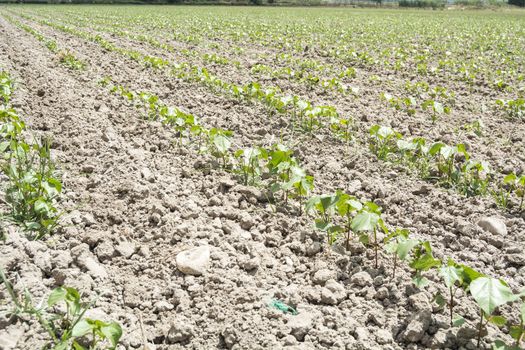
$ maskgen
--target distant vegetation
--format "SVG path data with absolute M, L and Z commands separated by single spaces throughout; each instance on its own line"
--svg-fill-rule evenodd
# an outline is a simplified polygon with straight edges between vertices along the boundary
M 342 6 L 365 7 L 408 7 L 431 8 L 437 9 L 449 6 L 472 7 L 477 8 L 501 6 L 511 5 L 525 7 L 525 0 L 0 0 L 0 3 L 63 3 L 96 4 L 173 4 L 196 5 L 259 5 L 282 6 Z

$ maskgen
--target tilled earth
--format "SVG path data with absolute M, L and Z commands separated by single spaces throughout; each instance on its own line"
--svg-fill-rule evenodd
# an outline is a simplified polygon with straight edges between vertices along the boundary
M 10 72 L 17 84 L 13 103 L 35 133 L 49 135 L 53 140 L 53 151 L 66 189 L 61 204 L 65 213 L 58 233 L 43 241 L 29 241 L 15 226 L 6 226 L 7 238 L 0 246 L 0 263 L 19 292 L 27 287 L 37 301 L 47 296 L 59 284 L 78 288 L 87 300 L 101 294 L 90 316 L 120 322 L 125 330 L 120 348 L 133 349 L 225 348 L 238 349 L 408 349 L 475 348 L 477 309 L 471 299 L 460 293 L 455 311 L 468 320 L 462 327 L 448 328 L 448 314 L 431 301 L 439 283 L 418 291 L 412 284 L 408 268 L 402 267 L 394 280 L 391 276 L 392 262 L 385 254 L 380 257 L 380 268 L 373 269 L 372 252 L 355 242 L 348 253 L 339 243 L 328 249 L 323 235 L 312 228 L 312 218 L 281 210 L 275 211 L 258 189 L 239 185 L 234 176 L 219 169 L 203 170 L 198 166 L 210 160 L 190 149 L 181 149 L 174 144 L 175 134 L 164 125 L 142 119 L 140 111 L 96 83 L 106 75 L 136 90 L 150 90 L 170 105 L 179 106 L 202 118 L 206 124 L 233 129 L 237 145 L 270 144 L 281 138 L 280 128 L 287 122 L 279 117 L 268 119 L 265 107 L 216 95 L 202 86 L 174 79 L 80 39 L 32 23 L 41 32 L 52 37 L 88 63 L 85 71 L 73 72 L 60 65 L 56 56 L 29 34 L 0 17 L 0 67 Z M 298 136 L 298 158 L 315 177 L 317 194 L 343 189 L 362 199 L 374 200 L 383 207 L 388 226 L 408 228 L 416 237 L 432 241 L 437 258 L 450 257 L 492 276 L 503 276 L 515 292 L 525 286 L 524 218 L 496 208 L 491 198 L 468 198 L 424 182 L 378 160 L 358 141 L 348 149 L 328 137 Z M 3 317 L 0 321 L 0 349 L 33 349 L 43 347 L 47 337 L 33 321 Z M 176 256 L 180 251 L 199 246 L 209 246 L 211 265 L 202 276 L 185 275 L 177 269 Z M 487 232 L 476 224 L 483 217 L 497 217 L 506 224 L 507 231 Z M 268 305 L 275 298 L 297 309 L 298 315 L 286 314 Z M 340 108 L 355 103 L 372 115 L 376 97 L 368 101 L 342 101 Z M 489 325 L 486 343 L 509 336 Z M 499 133 L 511 133 L 512 124 L 491 121 Z M 11 309 L 3 289 L 1 311 Z M 505 155 L 491 153 L 503 163 Z

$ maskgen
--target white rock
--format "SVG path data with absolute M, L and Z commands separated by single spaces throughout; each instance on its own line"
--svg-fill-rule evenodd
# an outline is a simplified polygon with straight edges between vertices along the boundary
M 176 260 L 178 270 L 185 274 L 194 275 L 202 275 L 206 270 L 209 264 L 210 260 L 210 250 L 208 246 L 203 246 L 194 248 L 181 252 L 177 255 Z
M 313 283 L 315 284 L 324 285 L 327 281 L 331 279 L 335 279 L 337 277 L 335 271 L 331 269 L 321 269 L 316 272 L 312 278 Z
M 427 310 L 422 310 L 412 315 L 409 323 L 403 334 L 404 339 L 409 342 L 415 343 L 421 340 L 425 334 L 426 330 L 428 329 L 432 319 L 431 311 Z
M 115 250 L 122 256 L 126 258 L 128 258 L 135 253 L 136 249 L 135 244 L 131 243 L 133 242 L 121 241 L 116 247 L 115 245 Z
M 141 177 L 145 179 L 146 181 L 150 182 L 154 182 L 155 180 L 155 178 L 153 174 L 150 170 L 151 169 L 146 168 L 142 168 L 140 172 L 141 172 Z
M 106 278 L 108 276 L 106 271 L 104 267 L 100 264 L 92 257 L 86 257 L 83 261 L 83 265 L 87 270 L 92 277 L 94 278 L 98 277 L 102 278 Z
M 313 320 L 315 315 L 311 313 L 306 312 L 302 312 L 297 315 L 292 316 L 288 322 L 288 326 L 290 327 L 290 334 L 294 336 L 298 340 L 302 342 L 306 334 L 310 331 L 313 326 Z
M 495 235 L 500 235 L 504 236 L 507 235 L 507 228 L 505 224 L 501 219 L 494 217 L 483 217 L 477 222 L 478 226 L 491 233 Z
M 360 287 L 370 286 L 373 285 L 373 281 L 371 276 L 365 271 L 362 271 L 355 274 L 351 277 L 351 282 L 355 284 Z

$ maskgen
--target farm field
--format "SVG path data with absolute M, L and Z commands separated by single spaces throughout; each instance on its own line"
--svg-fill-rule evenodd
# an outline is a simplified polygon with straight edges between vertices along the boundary
M 2 173 L 0 177 L 2 224 L 0 255 L 0 349 L 521 349 L 525 344 L 525 86 L 525 10 L 472 11 L 385 10 L 381 9 L 66 5 L 0 5 L 0 80 Z

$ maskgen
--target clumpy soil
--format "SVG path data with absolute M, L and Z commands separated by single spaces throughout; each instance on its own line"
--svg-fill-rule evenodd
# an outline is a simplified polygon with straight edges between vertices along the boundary
M 31 24 L 68 47 L 88 63 L 85 71 L 73 72 L 60 65 L 56 56 L 30 35 L 0 17 L 0 67 L 10 72 L 17 84 L 13 104 L 36 134 L 51 136 L 54 155 L 64 183 L 64 194 L 60 205 L 65 212 L 59 232 L 43 241 L 28 241 L 16 226 L 6 225 L 6 240 L 0 244 L 0 264 L 19 292 L 26 287 L 38 302 L 54 288 L 61 285 L 77 287 L 87 301 L 99 294 L 96 307 L 88 312 L 89 317 L 117 321 L 124 327 L 121 349 L 443 349 L 474 349 L 478 312 L 472 300 L 459 292 L 455 311 L 468 321 L 461 327 L 449 328 L 447 310 L 441 310 L 432 299 L 436 291 L 447 295 L 439 282 L 420 290 L 412 284 L 409 269 L 402 264 L 393 279 L 391 257 L 381 253 L 379 268 L 374 269 L 373 252 L 354 241 L 347 252 L 342 241 L 328 249 L 324 235 L 312 228 L 312 219 L 287 210 L 275 210 L 257 188 L 241 186 L 231 174 L 217 168 L 203 170 L 200 166 L 210 161 L 190 148 L 182 149 L 174 143 L 175 134 L 164 125 L 142 119 L 140 111 L 96 82 L 109 75 L 124 85 L 157 93 L 166 103 L 190 110 L 207 124 L 233 129 L 237 145 L 269 144 L 279 140 L 282 118 L 267 119 L 264 107 L 218 95 L 201 86 L 168 77 L 80 39 Z M 373 157 L 364 144 L 354 143 L 348 148 L 329 137 L 298 136 L 298 157 L 305 168 L 315 176 L 317 194 L 343 189 L 363 200 L 374 200 L 384 208 L 384 218 L 390 227 L 407 227 L 415 237 L 432 241 L 437 258 L 450 257 L 492 276 L 503 276 L 515 292 L 525 286 L 524 217 L 499 211 L 490 198 L 468 198 L 422 181 Z M 2 317 L 0 321 L 0 349 L 33 349 L 42 347 L 48 338 L 33 320 Z M 201 276 L 185 275 L 176 268 L 177 253 L 198 246 L 210 247 L 210 265 Z M 506 224 L 507 232 L 489 233 L 476 224 L 481 217 L 498 217 Z M 285 313 L 269 305 L 275 299 L 297 309 L 297 315 Z M 490 325 L 483 346 L 498 338 L 509 337 Z M 11 307 L 4 289 L 0 289 L 0 311 L 8 311 Z M 370 96 L 370 103 L 354 102 L 369 107 L 377 101 Z M 427 275 L 432 282 L 440 279 L 434 274 Z

